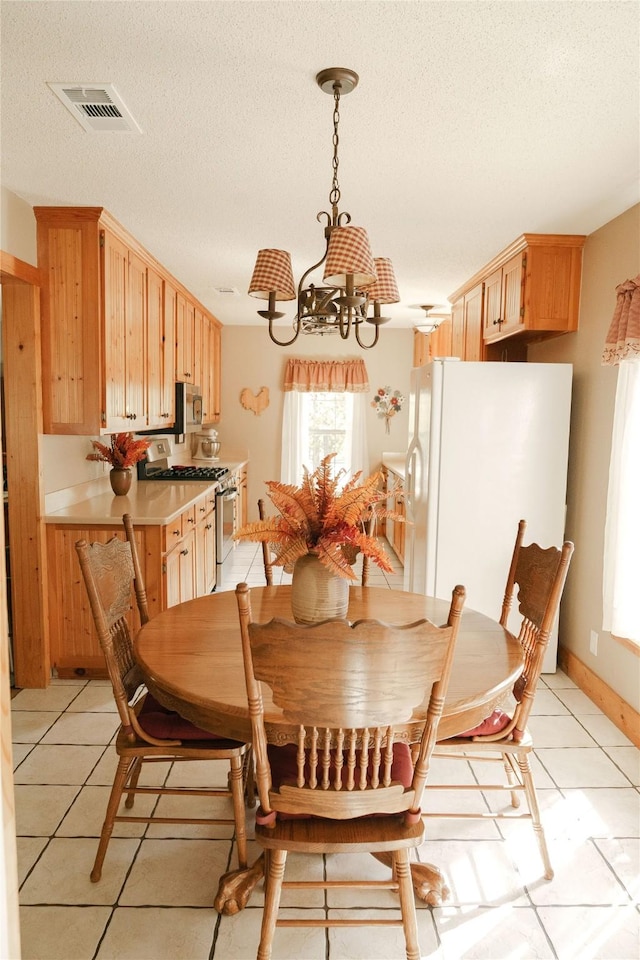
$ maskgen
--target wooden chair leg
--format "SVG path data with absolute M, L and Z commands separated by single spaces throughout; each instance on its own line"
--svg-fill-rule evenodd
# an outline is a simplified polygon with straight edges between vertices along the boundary
M 128 810 L 133 807 L 135 798 L 135 791 L 137 787 L 143 764 L 141 757 L 136 757 L 131 765 L 128 780 L 127 787 L 125 791 L 126 795 L 125 806 Z
M 508 754 L 503 754 L 502 756 L 507 779 L 509 785 L 514 787 L 518 785 L 520 782 L 519 778 L 513 768 L 512 759 Z M 513 808 L 518 808 L 520 805 L 520 797 L 518 792 L 515 789 L 511 791 L 511 804 Z
M 90 878 L 93 883 L 97 882 L 101 879 L 103 862 L 112 833 L 114 822 L 127 778 L 132 762 L 130 758 L 120 756 L 108 803 L 97 852 Z
M 544 868 L 544 875 L 547 880 L 553 879 L 554 873 L 551 863 L 543 827 L 541 821 L 539 805 L 527 753 L 516 755 L 519 766 L 534 830 L 537 839 Z
M 243 869 L 247 867 L 248 863 L 244 790 L 244 757 L 235 756 L 230 759 L 230 781 L 234 815 L 239 867 Z
M 265 862 L 265 878 L 266 884 L 260 942 L 257 955 L 257 960 L 271 960 L 273 941 L 278 913 L 287 854 L 285 850 L 268 850 Z
M 255 772 L 253 750 L 251 745 L 244 758 L 244 778 L 246 803 L 249 808 L 254 808 L 256 804 L 256 795 Z
M 406 952 L 407 960 L 420 960 L 421 955 L 418 940 L 417 919 L 410 865 L 410 851 L 406 849 L 396 850 L 393 856 L 393 872 L 399 886 L 399 899 L 406 945 Z

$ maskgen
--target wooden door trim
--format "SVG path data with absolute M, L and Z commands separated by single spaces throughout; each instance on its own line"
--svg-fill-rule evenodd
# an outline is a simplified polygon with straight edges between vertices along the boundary
M 0 264 L 3 289 L 3 319 L 2 328 L 5 386 L 5 422 L 8 488 L 20 493 L 7 501 L 11 550 L 11 580 L 15 686 L 44 688 L 49 684 L 51 671 L 46 583 L 47 563 L 44 530 L 44 489 L 39 438 L 43 431 L 40 311 L 41 271 L 5 252 L 0 252 Z

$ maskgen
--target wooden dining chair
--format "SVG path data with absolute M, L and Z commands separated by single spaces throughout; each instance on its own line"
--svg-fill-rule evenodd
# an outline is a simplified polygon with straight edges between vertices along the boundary
M 397 627 L 374 620 L 361 620 L 351 624 L 341 618 L 306 627 L 276 618 L 265 624 L 252 622 L 249 586 L 243 583 L 236 588 L 260 804 L 254 836 L 265 851 L 266 889 L 258 960 L 270 959 L 275 926 L 298 925 L 297 920 L 277 920 L 282 888 L 381 887 L 399 892 L 401 920 L 358 920 L 355 924 L 403 926 L 408 960 L 419 960 L 416 914 L 409 859 L 411 849 L 422 844 L 424 831 L 420 805 L 447 688 L 464 597 L 464 587 L 454 588 L 448 624 L 440 628 L 425 620 Z M 283 880 L 288 851 L 319 854 L 358 853 L 391 854 L 392 876 L 388 881 L 311 881 L 288 883 Z M 268 687 L 281 716 L 264 718 L 262 687 Z M 354 922 L 332 919 L 302 919 L 304 926 L 346 926 Z M 419 744 L 415 767 L 409 750 L 412 741 Z
M 246 786 L 252 797 L 251 750 L 246 743 L 217 738 L 215 734 L 198 728 L 178 714 L 158 703 L 146 689 L 144 677 L 135 659 L 130 625 L 133 586 L 142 624 L 148 620 L 145 588 L 135 543 L 133 526 L 130 517 L 124 522 L 127 541 L 114 537 L 106 543 L 81 541 L 75 543 L 97 633 L 104 655 L 121 723 L 115 743 L 118 761 L 93 868 L 89 877 L 94 883 L 100 880 L 105 856 L 115 822 L 142 822 L 200 824 L 234 823 L 239 865 L 247 866 L 247 849 L 244 794 Z M 192 761 L 196 760 L 227 760 L 230 766 L 227 786 L 223 788 L 174 788 L 155 786 L 137 786 L 143 764 L 172 761 Z M 137 793 L 143 794 L 204 796 L 231 798 L 234 818 L 210 817 L 200 818 L 130 815 L 118 811 L 122 795 L 126 794 L 124 809 L 131 809 Z
M 524 793 L 527 803 L 527 810 L 515 815 L 482 809 L 477 812 L 427 812 L 425 818 L 514 819 L 529 819 L 532 823 L 543 861 L 545 879 L 553 879 L 553 872 L 540 815 L 539 805 L 529 759 L 534 747 L 533 739 L 527 725 L 535 695 L 551 630 L 556 618 L 574 546 L 572 542 L 566 540 L 561 548 L 551 547 L 544 549 L 534 543 L 522 546 L 527 522 L 521 519 L 519 526 L 507 581 L 499 624 L 506 628 L 517 587 L 517 601 L 521 621 L 518 636 L 524 656 L 524 668 L 513 688 L 514 708 L 511 716 L 498 710 L 476 727 L 460 736 L 437 743 L 433 755 L 440 758 L 498 764 L 503 767 L 507 777 L 500 782 L 468 784 L 449 782 L 431 786 L 429 795 L 433 798 L 438 790 L 508 791 L 513 809 L 520 807 L 520 794 Z
M 361 585 L 366 586 L 368 585 L 370 564 L 371 562 L 369 555 L 363 555 L 362 562 Z M 370 516 L 366 519 L 364 527 L 364 533 L 371 538 L 374 534 L 376 520 L 376 515 L 372 510 Z
M 273 584 L 273 570 L 271 560 L 271 555 L 268 542 L 264 541 L 262 543 L 263 560 L 266 582 L 269 586 Z M 258 501 L 258 511 L 260 520 L 265 520 L 265 513 L 264 502 L 261 497 Z

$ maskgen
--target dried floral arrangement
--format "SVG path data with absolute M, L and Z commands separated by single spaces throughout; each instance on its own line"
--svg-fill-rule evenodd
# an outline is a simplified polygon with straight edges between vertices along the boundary
M 379 389 L 371 402 L 371 406 L 376 410 L 378 418 L 385 418 L 386 433 L 390 433 L 390 421 L 392 417 L 401 412 L 405 399 L 399 390 L 394 390 L 392 394 L 390 386 L 386 386 Z
M 151 440 L 147 438 L 134 438 L 133 433 L 119 433 L 111 435 L 110 447 L 99 441 L 92 441 L 94 452 L 87 455 L 86 459 L 92 461 L 103 461 L 109 463 L 113 468 L 126 469 L 132 466 L 145 457 L 146 451 L 150 445 Z
M 357 579 L 352 567 L 359 551 L 372 559 L 383 571 L 392 572 L 392 567 L 383 547 L 375 537 L 366 533 L 372 514 L 404 523 L 404 516 L 379 505 L 398 492 L 380 490 L 382 476 L 378 471 L 359 484 L 362 472 L 358 473 L 340 489 L 340 483 L 345 473 L 342 468 L 334 476 L 332 460 L 337 456 L 333 453 L 325 457 L 312 473 L 305 467 L 301 486 L 288 485 L 275 481 L 267 482 L 268 494 L 280 515 L 244 525 L 235 535 L 235 539 L 269 543 L 274 554 L 272 564 L 291 567 L 302 555 L 313 554 L 334 574 L 350 580 Z

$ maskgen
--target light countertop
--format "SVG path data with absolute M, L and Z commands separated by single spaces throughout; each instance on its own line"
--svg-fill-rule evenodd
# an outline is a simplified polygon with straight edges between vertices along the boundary
M 207 493 L 213 494 L 217 485 L 209 482 L 191 481 L 179 482 L 171 481 L 141 481 L 132 483 L 128 496 L 116 496 L 109 490 L 44 515 L 45 523 L 101 525 L 121 525 L 123 514 L 130 513 L 135 525 L 163 525 L 168 523 Z
M 405 477 L 405 473 L 406 455 L 402 453 L 382 453 L 382 464 L 390 471 L 404 481 Z
M 128 496 L 115 496 L 110 488 L 106 489 L 104 483 L 96 485 L 93 491 L 89 488 L 84 497 L 57 509 L 47 509 L 43 517 L 46 523 L 120 526 L 124 513 L 130 513 L 135 525 L 165 525 L 191 506 L 201 497 L 209 493 L 213 494 L 219 483 L 193 480 L 180 482 L 172 480 L 136 481 L 134 467 L 134 478 Z M 245 466 L 249 461 L 221 459 L 210 465 L 227 467 L 233 472 Z M 186 458 L 183 463 L 203 466 L 207 463 Z

